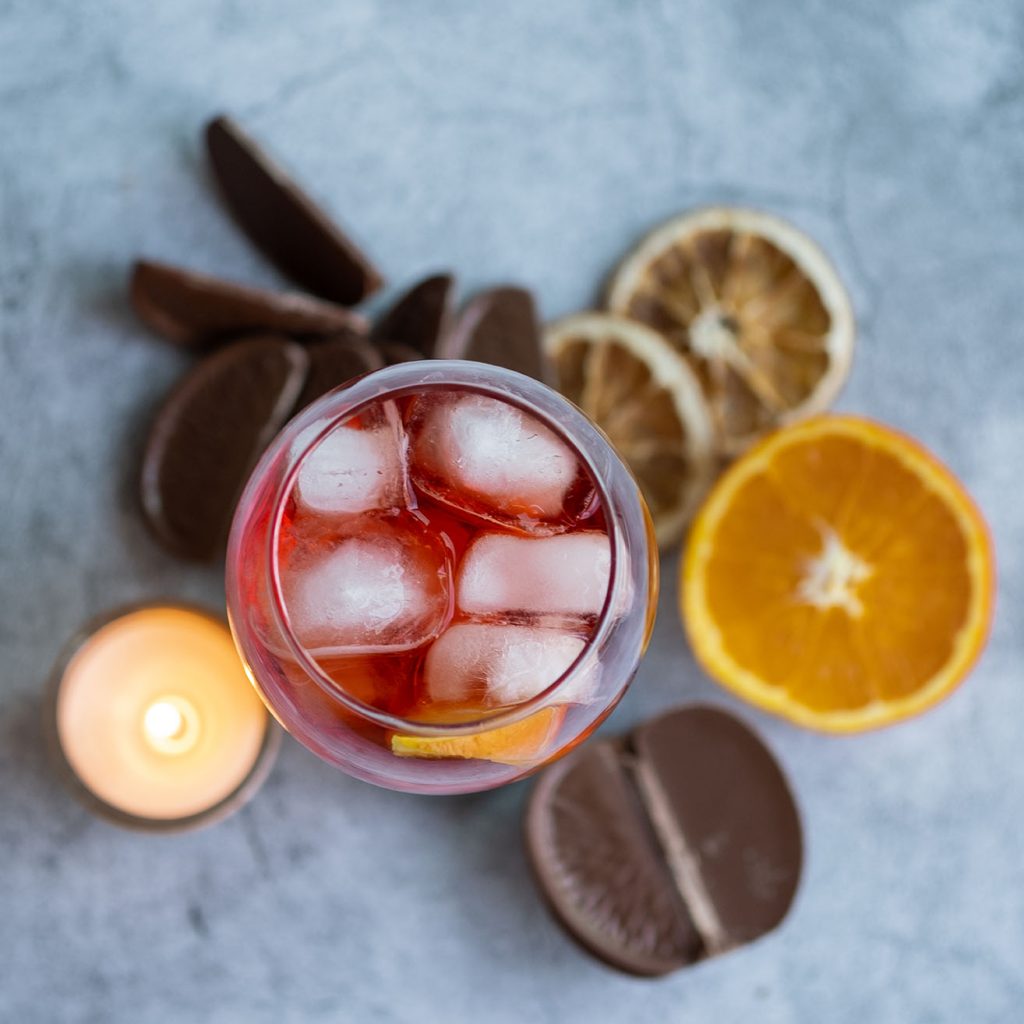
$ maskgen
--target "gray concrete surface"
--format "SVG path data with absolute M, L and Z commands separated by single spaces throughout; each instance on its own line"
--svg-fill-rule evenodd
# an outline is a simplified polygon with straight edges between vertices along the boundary
M 901 3 L 520 1 L 515 4 L 208 0 L 0 2 L 0 903 L 0 1020 L 30 1022 L 623 1021 L 875 1022 L 1013 1022 L 1024 1016 L 1024 530 L 1019 509 L 1024 445 L 1024 6 L 1017 0 Z M 237 114 L 340 213 L 397 284 L 438 266 L 457 269 L 467 290 L 509 278 L 534 286 L 547 316 L 587 305 L 601 277 L 639 232 L 681 207 L 722 199 L 764 206 L 793 218 L 833 254 L 855 298 L 861 333 L 855 369 L 840 406 L 874 415 L 922 437 L 967 481 L 990 518 L 1000 559 L 1001 593 L 991 648 L 969 682 L 939 710 L 899 728 L 845 741 L 809 734 L 745 708 L 791 773 L 806 817 L 810 859 L 797 905 L 781 932 L 740 952 L 656 983 L 621 978 L 584 957 L 550 920 L 531 886 L 518 839 L 524 786 L 475 798 L 433 801 L 386 793 L 346 779 L 289 742 L 267 788 L 247 811 L 208 832 L 164 839 L 127 834 L 91 818 L 56 785 L 41 750 L 37 725 L 39 690 L 61 643 L 86 617 L 116 603 L 164 594 L 220 602 L 219 573 L 181 566 L 150 543 L 132 504 L 133 457 L 152 405 L 185 364 L 133 322 L 123 296 L 127 262 L 141 252 L 272 284 L 277 279 L 220 215 L 197 146 L 203 119 L 224 108 Z M 654 647 L 613 728 L 688 699 L 734 703 L 693 668 L 674 609 L 672 558 Z

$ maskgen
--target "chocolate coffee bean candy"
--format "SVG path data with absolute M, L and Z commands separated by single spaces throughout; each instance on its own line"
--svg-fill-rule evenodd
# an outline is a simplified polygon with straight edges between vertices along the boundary
M 309 372 L 296 406 L 296 412 L 328 392 L 365 373 L 382 368 L 385 364 L 384 357 L 376 347 L 358 335 L 349 334 L 307 345 L 306 350 L 309 360 Z
M 672 711 L 640 726 L 622 741 L 597 740 L 545 771 L 531 795 L 526 814 L 526 847 L 542 892 L 562 924 L 585 948 L 612 966 L 637 975 L 658 976 L 757 939 L 781 923 L 796 892 L 802 865 L 802 831 L 794 798 L 779 765 L 756 735 L 731 714 L 709 706 Z
M 197 363 L 165 400 L 154 421 L 144 455 L 141 479 L 141 497 L 145 517 L 155 536 L 172 552 L 191 559 L 206 560 L 221 554 L 236 504 L 250 472 L 265 448 L 291 415 L 306 379 L 310 359 L 302 346 L 282 338 L 267 336 L 240 341 L 218 350 Z
M 535 304 L 529 291 L 507 285 L 482 292 L 466 305 L 452 330 L 438 346 L 435 354 L 441 358 L 468 359 L 500 366 L 514 370 L 548 383 L 552 382 L 552 371 L 542 349 L 542 337 Z
M 355 305 L 374 292 L 383 281 L 370 261 L 333 221 L 268 154 L 231 119 L 222 115 L 209 123 L 205 132 L 208 154 L 224 200 L 239 226 L 277 267 L 305 289 L 328 300 L 347 306 Z
M 450 328 L 452 298 L 454 290 L 454 277 L 450 274 L 437 274 L 425 278 L 403 294 L 385 314 L 376 321 L 371 333 L 372 339 L 380 344 L 404 346 L 417 352 L 420 357 L 432 357 Z
M 362 332 L 366 321 L 350 310 L 303 295 L 253 288 L 152 260 L 136 260 L 132 272 L 130 290 L 132 304 L 140 319 L 158 334 L 183 347 L 202 349 L 246 333 L 277 332 L 302 336 L 330 335 L 345 331 Z

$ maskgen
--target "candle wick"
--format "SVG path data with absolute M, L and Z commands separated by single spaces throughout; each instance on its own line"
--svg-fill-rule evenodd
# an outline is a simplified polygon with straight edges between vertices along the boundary
M 167 701 L 157 701 L 146 710 L 144 721 L 145 727 L 150 736 L 156 739 L 166 739 L 174 737 L 180 733 L 183 725 L 183 717 L 180 711 L 171 703 Z
M 175 696 L 166 696 L 153 701 L 145 710 L 142 723 L 144 737 L 151 747 L 160 752 L 170 754 L 183 753 L 193 747 L 197 739 L 198 727 L 198 716 L 193 705 L 183 698 Z

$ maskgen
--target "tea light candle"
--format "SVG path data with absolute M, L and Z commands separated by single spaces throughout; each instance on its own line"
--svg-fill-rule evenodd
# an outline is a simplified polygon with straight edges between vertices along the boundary
M 57 670 L 50 711 L 58 752 L 77 792 L 97 810 L 119 823 L 155 830 L 182 828 L 217 820 L 241 806 L 265 779 L 281 735 L 247 678 L 228 629 L 222 621 L 198 609 L 169 605 L 141 607 L 107 620 L 78 640 Z

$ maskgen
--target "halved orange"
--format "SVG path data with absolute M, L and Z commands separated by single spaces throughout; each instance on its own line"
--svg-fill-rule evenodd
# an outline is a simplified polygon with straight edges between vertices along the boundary
M 995 568 L 990 539 L 981 514 L 956 478 L 919 444 L 889 428 L 857 417 L 820 417 L 774 433 L 733 464 L 713 490 L 691 529 L 681 580 L 681 604 L 687 631 L 698 661 L 721 683 L 749 701 L 798 723 L 828 731 L 850 732 L 888 724 L 923 711 L 949 694 L 964 677 L 985 644 L 993 605 Z
M 807 235 L 781 218 L 760 211 L 731 207 L 712 207 L 686 212 L 652 231 L 620 265 L 609 284 L 607 303 L 611 311 L 645 323 L 663 334 L 695 370 L 710 405 L 720 454 L 731 458 L 769 430 L 827 410 L 848 375 L 854 342 L 852 306 L 839 276 L 827 256 Z
M 687 522 L 710 485 L 715 467 L 712 424 L 697 379 L 683 358 L 654 329 L 612 314 L 590 312 L 571 315 L 546 327 L 543 345 L 557 372 L 559 389 L 601 427 L 635 476 L 651 513 L 659 546 L 663 547 L 679 541 Z
M 565 707 L 543 708 L 518 722 L 477 733 L 444 737 L 393 734 L 391 740 L 392 753 L 402 757 L 478 759 L 513 765 L 529 764 L 542 758 L 550 746 L 565 715 Z

